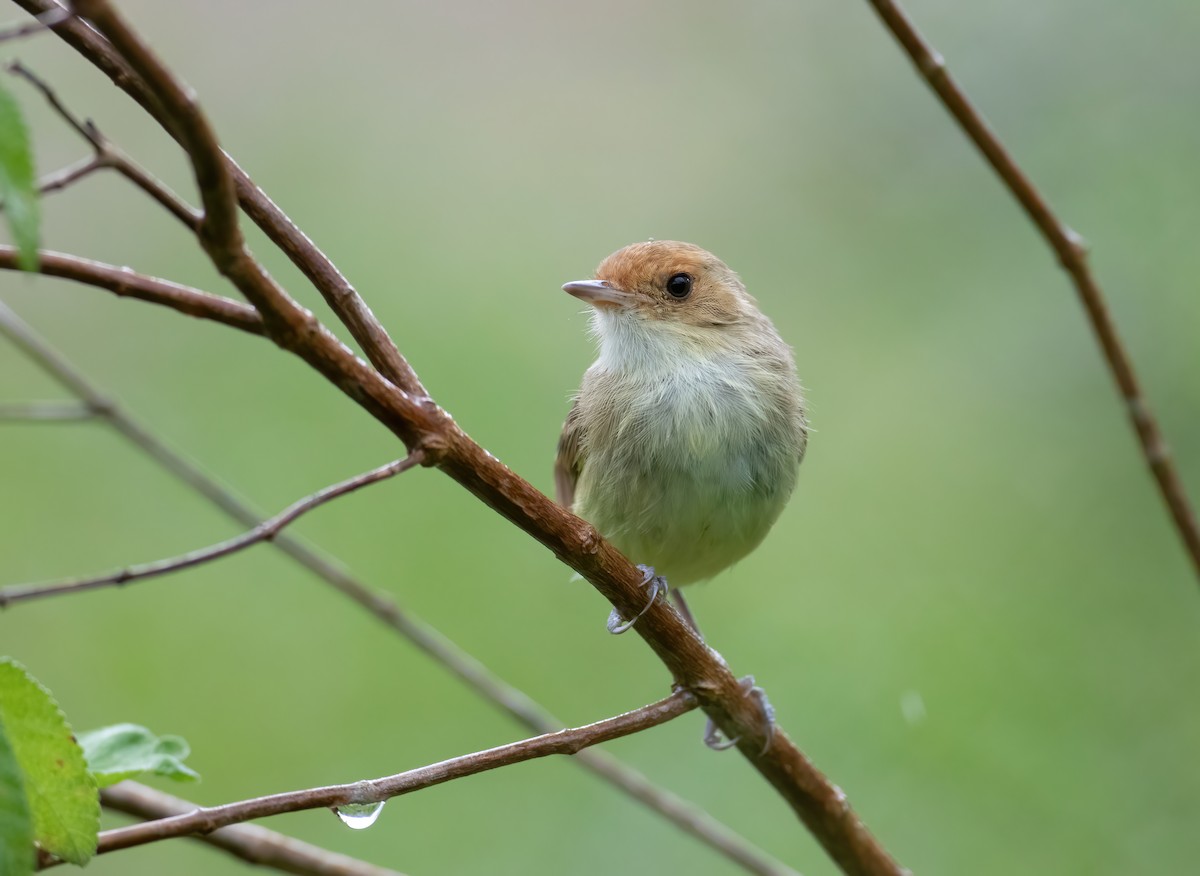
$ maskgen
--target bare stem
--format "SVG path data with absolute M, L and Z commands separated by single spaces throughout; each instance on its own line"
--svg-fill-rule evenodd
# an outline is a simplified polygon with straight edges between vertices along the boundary
M 318 847 L 254 824 L 236 824 L 193 838 L 222 850 L 246 862 L 301 876 L 404 876 L 401 873 Z M 132 781 L 125 781 L 101 791 L 101 801 L 106 808 L 150 820 L 186 815 L 201 808 L 196 804 Z
M 409 470 L 423 461 L 424 454 L 419 448 L 403 458 L 323 489 L 292 504 L 278 514 L 262 522 L 242 535 L 172 558 L 130 567 L 101 575 L 39 584 L 17 585 L 0 588 L 0 609 L 15 603 L 55 595 L 95 589 L 106 586 L 122 585 L 183 570 L 228 556 L 275 537 L 286 527 L 305 514 L 324 504 L 369 485 L 388 479 Z
M 221 154 L 234 181 L 239 203 L 247 215 L 314 285 L 360 346 L 371 362 L 394 385 L 417 398 L 427 395 L 416 374 L 353 286 L 331 261 L 253 181 L 228 154 Z M 162 100 L 142 77 L 96 30 L 73 16 L 53 25 L 54 32 L 85 57 L 135 100 L 177 141 L 183 142 Z M 54 0 L 13 0 L 34 16 L 57 11 L 63 8 Z
M 868 0 L 936 95 L 1034 223 L 1070 277 L 1125 406 L 1145 460 L 1196 573 L 1200 578 L 1200 529 L 1168 447 L 1149 404 L 1141 390 L 1130 357 L 1122 343 L 1101 290 L 1088 265 L 1086 249 L 1080 236 L 1057 217 L 1039 190 L 1021 168 L 951 76 L 941 55 L 924 39 L 896 2 L 889 0 Z
M 263 817 L 304 810 L 374 803 L 482 772 L 550 755 L 573 755 L 588 747 L 655 727 L 697 708 L 696 698 L 688 692 L 678 691 L 663 699 L 624 714 L 575 729 L 566 729 L 451 759 L 383 778 L 275 794 L 208 808 L 100 833 L 97 854 L 176 837 L 207 833 L 228 826 Z
M 97 171 L 104 169 L 107 165 L 95 155 L 78 161 L 57 171 L 48 174 L 39 179 L 37 183 L 38 191 L 43 195 L 51 194 L 65 189 L 82 179 Z
M 81 120 L 70 111 L 48 84 L 19 62 L 12 62 L 7 66 L 10 72 L 25 79 L 40 92 L 56 113 L 84 139 L 90 144 L 94 152 L 93 158 L 66 169 L 40 182 L 39 187 L 43 193 L 60 190 L 99 169 L 111 168 L 132 182 L 162 206 L 189 229 L 195 231 L 200 220 L 199 214 L 158 179 L 138 164 L 104 135 L 93 122 Z
M 113 8 L 102 0 L 78 0 L 76 7 L 109 42 L 128 67 L 143 80 L 149 105 L 162 111 L 162 122 L 189 154 L 206 213 L 200 227 L 200 241 L 219 271 L 230 279 L 263 316 L 266 333 L 277 344 L 301 358 L 414 450 L 421 447 L 430 461 L 482 501 L 536 539 L 590 582 L 624 617 L 634 616 L 645 604 L 641 573 L 589 524 L 566 511 L 490 455 L 457 426 L 449 414 L 426 397 L 405 392 L 354 356 L 329 330 L 288 296 L 245 249 L 230 196 L 231 174 L 210 127 L 189 90 L 179 82 Z M 727 663 L 667 604 L 657 601 L 641 618 L 635 630 L 664 664 L 678 687 L 692 692 L 726 739 L 737 739 L 739 752 L 764 776 L 847 874 L 898 874 L 902 872 L 849 806 L 846 797 L 800 751 L 785 733 L 766 720 L 760 699 L 749 697 Z M 57 32 L 76 22 L 65 22 Z
M 128 297 L 168 307 L 186 315 L 215 321 L 249 333 L 261 335 L 264 331 L 261 317 L 253 308 L 239 302 L 166 280 L 139 273 L 127 267 L 121 267 L 47 250 L 38 250 L 38 272 L 45 275 L 67 279 L 106 290 L 120 297 Z M 16 247 L 0 244 L 0 270 L 20 270 Z

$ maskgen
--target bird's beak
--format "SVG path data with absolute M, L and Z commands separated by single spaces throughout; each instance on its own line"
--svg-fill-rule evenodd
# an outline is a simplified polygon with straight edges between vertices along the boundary
M 599 280 L 586 280 L 584 281 L 574 281 L 563 285 L 563 290 L 589 304 L 597 307 L 604 306 L 627 307 L 634 301 L 635 296 L 617 289 L 607 281 Z

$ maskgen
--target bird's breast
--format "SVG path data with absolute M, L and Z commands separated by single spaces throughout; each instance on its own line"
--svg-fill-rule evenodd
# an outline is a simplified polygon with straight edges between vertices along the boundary
M 760 373 L 755 363 L 717 360 L 650 376 L 593 368 L 579 396 L 580 412 L 588 425 L 583 439 L 586 462 L 577 487 L 576 508 L 633 561 L 652 565 L 677 586 L 710 577 L 751 551 L 765 536 L 793 489 L 799 458 L 794 414 L 771 401 L 784 395 L 772 390 L 773 375 Z

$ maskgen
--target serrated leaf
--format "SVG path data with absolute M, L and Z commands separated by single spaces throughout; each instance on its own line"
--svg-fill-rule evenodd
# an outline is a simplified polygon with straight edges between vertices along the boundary
M 13 239 L 18 249 L 18 263 L 23 270 L 36 271 L 38 266 L 37 250 L 39 242 L 40 210 L 34 176 L 32 149 L 28 132 L 18 103 L 6 89 L 0 86 L 0 195 Z
M 71 863 L 83 865 L 95 854 L 99 824 L 99 801 L 96 783 L 61 711 L 49 692 L 19 664 L 9 658 L 0 658 L 0 718 L 19 767 L 32 818 L 35 840 L 45 850 Z
M 8 740 L 2 723 L 0 723 L 0 873 L 13 876 L 27 876 L 33 872 L 35 856 L 33 824 L 21 777 L 21 772 L 12 747 Z
M 78 739 L 96 781 L 101 788 L 146 772 L 180 781 L 196 781 L 201 777 L 182 762 L 191 753 L 187 742 L 180 736 L 157 736 L 144 727 L 132 724 L 118 724 L 78 734 Z

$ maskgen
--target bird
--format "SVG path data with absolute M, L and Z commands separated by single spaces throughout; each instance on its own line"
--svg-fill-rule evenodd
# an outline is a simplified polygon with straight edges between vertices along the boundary
M 598 357 L 584 374 L 559 438 L 554 473 L 557 502 L 590 523 L 642 571 L 650 599 L 638 615 L 626 621 L 614 608 L 607 627 L 613 634 L 627 631 L 668 587 L 687 623 L 700 632 L 679 588 L 712 578 L 753 551 L 764 539 L 793 493 L 808 439 L 806 407 L 792 352 L 735 272 L 716 256 L 692 243 L 653 239 L 621 248 L 600 262 L 593 279 L 568 282 L 561 289 L 591 306 L 591 330 L 598 343 Z

